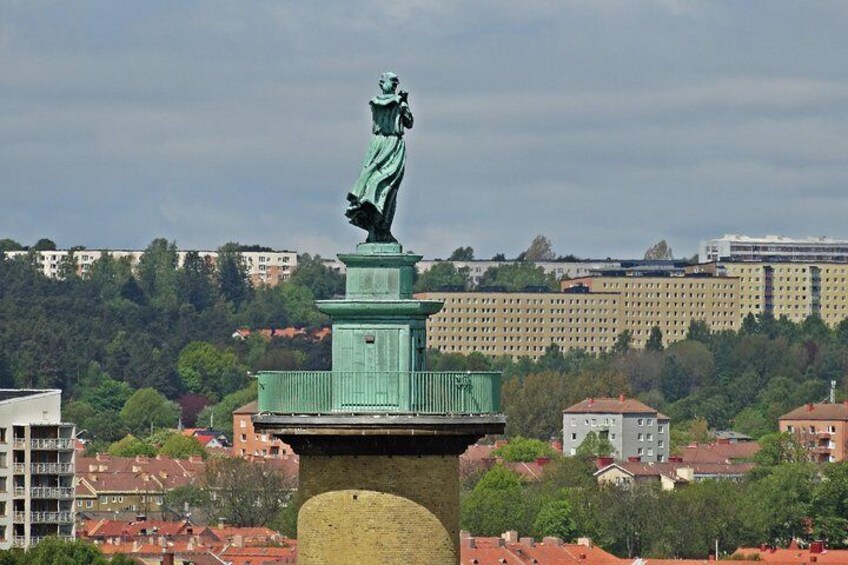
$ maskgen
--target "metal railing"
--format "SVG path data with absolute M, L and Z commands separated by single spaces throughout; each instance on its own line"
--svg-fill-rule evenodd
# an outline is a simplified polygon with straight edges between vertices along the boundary
M 293 371 L 287 372 L 268 371 L 259 373 L 259 411 L 281 414 L 392 413 L 474 415 L 498 413 L 500 408 L 500 373 L 492 372 L 381 372 Z
M 23 548 L 27 547 L 25 536 L 14 536 L 12 539 L 12 546 L 18 548 Z M 33 547 L 48 537 L 48 536 L 32 536 L 30 539 L 29 547 Z M 74 536 L 61 535 L 59 536 L 49 536 L 51 537 L 56 537 L 64 541 L 74 541 Z
M 13 466 L 13 472 L 16 474 L 24 474 L 26 471 L 26 464 L 24 463 L 14 463 Z
M 26 520 L 26 516 L 25 512 L 14 512 L 12 516 L 13 518 L 13 522 L 18 523 L 24 523 Z
M 14 497 L 22 497 L 26 496 L 26 488 L 24 487 L 17 486 L 15 487 L 14 488 Z
M 73 521 L 72 513 L 68 511 L 53 511 L 51 512 L 31 512 L 30 517 L 30 523 L 69 523 Z
M 32 487 L 30 490 L 30 497 L 38 499 L 69 499 L 74 497 L 74 489 L 71 487 Z
M 13 448 L 16 449 L 22 449 L 26 447 L 26 442 L 25 438 L 21 438 L 17 437 L 13 439 Z
M 31 463 L 31 472 L 35 474 L 74 474 L 74 466 L 70 463 L 57 463 L 52 462 L 48 463 Z
M 54 450 L 69 450 L 74 448 L 73 440 L 65 438 L 34 438 L 30 440 L 31 449 Z

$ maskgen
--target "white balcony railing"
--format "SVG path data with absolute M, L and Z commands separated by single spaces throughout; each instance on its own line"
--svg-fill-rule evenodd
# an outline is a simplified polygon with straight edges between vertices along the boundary
M 74 449 L 73 440 L 64 438 L 42 438 L 34 439 L 36 438 L 30 440 L 31 449 L 52 450 L 65 450 Z
M 23 487 L 18 486 L 14 487 L 14 496 L 17 497 L 22 497 L 26 496 L 26 488 L 24 487 Z
M 27 547 L 26 538 L 22 536 L 13 536 L 12 543 L 13 547 L 19 548 L 23 548 Z M 39 543 L 47 537 L 41 536 L 30 537 L 29 547 L 33 547 Z M 73 536 L 69 536 L 65 535 L 66 536 L 52 536 L 57 537 L 61 540 L 66 541 L 72 541 L 74 540 Z
M 69 499 L 74 497 L 74 489 L 71 487 L 32 487 L 30 490 L 30 494 L 31 498 L 46 499 Z
M 25 463 L 14 463 L 13 466 L 13 472 L 16 474 L 24 474 L 26 471 L 26 467 Z
M 25 512 L 14 512 L 13 515 L 13 522 L 18 523 L 24 523 L 26 520 L 26 516 Z
M 31 523 L 68 523 L 72 522 L 72 516 L 71 512 L 65 511 L 61 511 L 59 512 L 31 512 L 30 519 Z
M 74 474 L 74 466 L 70 463 L 31 463 L 31 472 L 34 474 Z
M 26 442 L 25 438 L 14 438 L 13 441 L 13 448 L 16 449 L 24 449 L 26 446 Z

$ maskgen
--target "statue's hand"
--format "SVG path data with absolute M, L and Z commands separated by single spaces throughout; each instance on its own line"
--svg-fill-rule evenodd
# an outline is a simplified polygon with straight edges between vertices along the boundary
M 408 101 L 409 93 L 405 91 L 402 90 L 398 92 L 398 94 L 402 103 L 407 103 Z

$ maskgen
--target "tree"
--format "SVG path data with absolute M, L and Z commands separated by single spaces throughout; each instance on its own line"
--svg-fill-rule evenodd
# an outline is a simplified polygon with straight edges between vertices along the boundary
M 484 475 L 471 492 L 462 502 L 461 520 L 462 528 L 473 535 L 484 536 L 494 536 L 511 529 L 528 530 L 527 507 L 520 478 L 514 473 L 501 465 L 496 465 Z
M 108 561 L 94 544 L 80 540 L 67 541 L 54 537 L 47 537 L 33 548 L 27 551 L 21 562 L 30 565 L 108 565 Z
M 774 466 L 766 476 L 752 484 L 747 500 L 743 502 L 747 508 L 750 523 L 763 541 L 784 546 L 794 539 L 809 539 L 809 520 L 812 510 L 813 488 L 816 467 L 809 463 L 790 463 Z
M 578 528 L 573 515 L 573 511 L 570 504 L 567 499 L 555 499 L 547 502 L 540 508 L 533 525 L 534 535 L 540 538 L 548 536 L 554 536 L 562 539 L 568 541 L 572 540 L 578 532 Z
M 650 331 L 648 339 L 645 345 L 645 350 L 648 351 L 660 352 L 664 349 L 663 344 L 663 335 L 661 329 L 657 326 L 653 326 Z
M 293 477 L 285 476 L 264 462 L 254 462 L 239 458 L 219 458 L 211 460 L 207 465 L 200 482 L 203 489 L 215 493 L 214 501 L 210 496 L 205 512 L 211 521 L 225 520 L 229 524 L 240 527 L 254 527 L 267 525 L 277 516 L 284 507 L 294 486 Z
M 185 256 L 182 267 L 178 274 L 178 294 L 180 302 L 191 304 L 196 310 L 201 311 L 210 307 L 214 304 L 217 291 L 214 285 L 214 267 L 212 262 L 203 258 L 195 251 L 189 251 Z
M 121 418 L 130 430 L 137 433 L 160 428 L 176 427 L 179 417 L 179 407 L 152 388 L 143 388 L 136 391 L 127 401 L 120 413 Z
M 0 253 L 4 252 L 13 251 L 18 251 L 25 250 L 24 246 L 18 242 L 11 239 L 5 238 L 0 240 Z
M 556 254 L 553 250 L 551 241 L 545 236 L 541 235 L 537 235 L 532 241 L 527 249 L 522 254 L 520 257 L 521 260 L 534 262 L 541 261 L 552 261 L 556 258 Z
M 590 431 L 576 449 L 576 456 L 586 459 L 594 459 L 615 456 L 617 451 L 607 437 L 601 437 L 593 431 Z
M 194 437 L 189 437 L 176 433 L 167 438 L 159 450 L 159 454 L 176 459 L 186 459 L 192 456 L 200 456 L 205 458 L 208 454 L 203 444 Z
M 773 431 L 774 427 L 760 410 L 754 407 L 746 407 L 736 415 L 733 421 L 733 430 L 746 434 L 757 440 L 767 434 Z
M 458 269 L 452 262 L 439 262 L 423 273 L 418 276 L 414 288 L 415 292 L 425 292 L 449 289 L 460 290 L 466 290 L 469 285 L 469 270 L 466 266 Z
M 249 300 L 252 294 L 252 287 L 250 283 L 247 266 L 239 249 L 239 244 L 230 242 L 218 249 L 217 270 L 220 293 L 226 300 L 237 307 Z
M 705 321 L 692 319 L 689 324 L 686 337 L 687 340 L 697 341 L 705 343 L 709 343 L 710 335 L 710 331 L 709 327 Z
M 40 238 L 32 248 L 33 250 L 38 251 L 56 251 L 57 249 L 56 243 L 47 238 Z
M 345 277 L 336 271 L 328 267 L 320 255 L 311 256 L 307 254 L 298 255 L 298 263 L 289 282 L 309 289 L 316 300 L 330 299 L 343 294 L 345 289 Z
M 613 352 L 619 354 L 625 353 L 631 350 L 632 342 L 632 332 L 629 330 L 624 330 L 617 335 L 615 343 L 613 346 Z
M 245 386 L 247 380 L 245 367 L 240 364 L 237 357 L 232 351 L 216 348 L 213 344 L 206 342 L 192 342 L 181 351 L 177 361 L 177 371 L 186 389 L 197 394 L 202 394 L 211 398 L 220 398 Z
M 505 445 L 495 450 L 494 455 L 501 457 L 506 461 L 519 462 L 531 462 L 543 457 L 555 457 L 558 453 L 548 444 L 538 439 L 526 438 L 520 436 L 516 436 Z
M 652 246 L 645 252 L 644 257 L 645 260 L 672 260 L 673 258 L 672 249 L 670 248 L 665 240 L 662 240 Z
M 465 247 L 460 247 L 454 250 L 448 259 L 450 261 L 470 261 L 474 260 L 474 249 L 469 246 Z
M 530 287 L 541 287 L 550 290 L 558 290 L 558 283 L 554 275 L 545 273 L 544 269 L 529 262 L 521 262 L 519 263 L 508 263 L 487 269 L 480 278 L 478 287 L 501 287 L 509 291 L 520 291 Z
M 754 456 L 754 462 L 761 466 L 776 466 L 787 463 L 799 463 L 809 461 L 809 456 L 806 450 L 794 435 L 788 432 L 777 432 L 764 435 L 759 440 L 760 449 Z
M 156 455 L 156 450 L 154 446 L 147 442 L 132 435 L 127 435 L 126 437 L 110 445 L 107 451 L 109 455 L 117 457 L 135 457 L 140 455 L 152 457 Z
M 491 261 L 502 262 L 503 262 L 507 261 L 506 257 L 504 253 L 497 253 L 492 257 Z
M 813 518 L 813 524 L 815 528 L 816 537 L 824 539 L 828 542 L 828 547 L 845 547 L 848 533 L 848 463 L 841 462 L 826 465 L 823 469 L 823 479 L 815 484 L 812 498 Z
M 138 282 L 144 292 L 151 300 L 151 304 L 164 309 L 174 309 L 178 306 L 177 281 L 178 254 L 176 244 L 163 238 L 157 238 L 152 241 L 145 250 L 139 262 L 137 270 Z
M 223 398 L 218 404 L 206 407 L 197 415 L 197 424 L 212 427 L 228 434 L 233 434 L 232 423 L 232 412 L 248 403 L 257 399 L 257 383 L 254 379 L 246 388 L 228 395 Z

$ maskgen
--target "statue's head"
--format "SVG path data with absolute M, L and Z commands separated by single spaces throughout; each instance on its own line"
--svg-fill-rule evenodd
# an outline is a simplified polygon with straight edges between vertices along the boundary
M 399 80 L 397 75 L 392 72 L 383 72 L 381 76 L 379 83 L 381 90 L 386 94 L 390 94 L 395 92 L 399 84 Z

